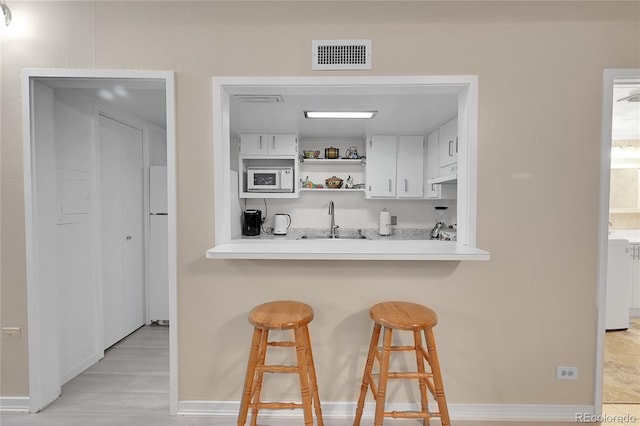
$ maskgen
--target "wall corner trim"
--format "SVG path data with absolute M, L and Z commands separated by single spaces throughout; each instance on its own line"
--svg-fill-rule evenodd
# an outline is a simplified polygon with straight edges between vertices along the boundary
M 30 397 L 0 397 L 0 413 L 29 413 L 30 407 Z
M 455 420 L 536 420 L 575 421 L 578 414 L 594 414 L 594 405 L 562 405 L 540 404 L 462 404 L 452 403 L 448 405 L 451 418 Z M 179 401 L 177 414 L 183 416 L 237 416 L 240 405 L 240 401 Z M 352 418 L 355 412 L 355 402 L 322 402 L 323 417 L 337 419 Z M 266 411 L 259 415 L 274 418 L 302 418 L 302 412 L 298 410 L 288 410 L 286 411 Z M 417 405 L 409 404 L 393 404 L 387 404 L 387 410 L 405 411 L 410 410 L 418 410 Z M 374 406 L 372 402 L 365 403 L 363 418 L 374 418 Z M 438 408 L 434 405 L 431 409 L 435 411 Z

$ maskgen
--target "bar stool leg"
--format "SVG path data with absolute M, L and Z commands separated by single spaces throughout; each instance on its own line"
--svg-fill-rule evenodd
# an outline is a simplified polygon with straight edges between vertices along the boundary
M 316 373 L 315 368 L 309 331 L 307 326 L 303 326 L 302 330 L 307 350 L 307 369 L 310 379 L 310 383 L 313 399 L 312 397 L 318 426 L 324 426 L 320 401 Z
M 251 398 L 252 390 L 256 367 L 258 360 L 258 356 L 261 339 L 263 331 L 255 327 L 254 329 L 248 362 L 240 409 L 237 424 L 239 426 L 245 426 L 248 412 L 248 408 Z
M 426 372 L 424 362 L 424 356 L 422 350 L 422 340 L 420 330 L 414 330 L 413 333 L 414 337 L 415 351 L 417 366 L 417 371 L 422 376 L 418 378 L 421 398 L 421 412 L 428 415 L 429 414 L 428 407 L 428 400 L 426 378 L 425 374 Z M 429 417 L 425 417 L 423 420 L 423 426 L 429 426 L 430 422 Z
M 444 390 L 440 367 L 436 347 L 435 340 L 432 329 L 428 329 L 424 331 L 427 344 L 427 349 L 433 377 L 435 390 L 435 398 L 437 402 L 440 414 L 441 422 L 442 426 L 450 426 L 450 421 Z
M 385 326 L 383 336 L 383 345 L 381 355 L 379 377 L 378 387 L 376 397 L 376 405 L 374 423 L 375 426 L 383 426 L 386 394 L 390 358 L 390 354 L 392 343 L 392 338 L 393 330 Z
M 306 340 L 301 327 L 294 329 L 298 369 L 301 391 L 301 396 L 304 414 L 305 426 L 313 426 L 313 421 L 311 403 L 311 397 L 309 387 L 309 376 L 307 370 L 307 359 L 306 352 L 307 354 Z
M 269 330 L 263 330 L 258 353 L 258 359 L 256 368 L 257 374 L 254 383 L 254 387 L 252 390 L 252 406 L 253 404 L 250 426 L 257 426 L 258 406 L 260 402 L 260 396 L 263 382 L 265 361 L 268 344 L 269 334 Z
M 369 389 L 369 384 L 374 361 L 381 330 L 381 326 L 375 322 L 372 334 L 366 363 L 363 375 L 363 378 L 354 421 L 353 426 L 359 426 L 361 421 L 366 395 Z

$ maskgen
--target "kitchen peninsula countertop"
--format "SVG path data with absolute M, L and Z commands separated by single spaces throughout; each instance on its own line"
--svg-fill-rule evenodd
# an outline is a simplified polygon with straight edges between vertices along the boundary
M 389 236 L 378 236 L 376 229 L 362 229 L 361 233 L 369 238 L 357 239 L 348 238 L 356 235 L 359 229 L 338 229 L 337 234 L 347 238 L 327 239 L 314 239 L 329 233 L 327 229 L 289 229 L 285 236 L 262 233 L 254 237 L 240 237 L 207 250 L 206 257 L 212 259 L 273 259 L 344 260 L 488 260 L 490 254 L 483 250 L 454 241 L 429 240 L 429 229 L 397 229 Z M 304 234 L 313 236 L 316 238 L 300 239 Z

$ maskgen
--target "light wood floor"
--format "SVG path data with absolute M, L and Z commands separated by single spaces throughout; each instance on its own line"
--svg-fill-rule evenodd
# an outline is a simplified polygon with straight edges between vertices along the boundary
M 142 328 L 106 352 L 103 360 L 63 386 L 62 396 L 43 411 L 36 414 L 0 414 L 0 426 L 167 426 L 178 425 L 201 426 L 236 426 L 236 416 L 227 418 L 215 417 L 169 417 L 168 398 L 168 365 L 169 361 L 168 338 L 168 326 L 149 326 Z M 567 422 L 454 421 L 452 426 L 567 426 Z M 635 422 L 640 425 L 640 405 L 605 405 L 605 414 L 615 416 L 632 415 L 639 419 Z M 301 420 L 264 418 L 258 426 L 285 426 L 302 425 Z M 387 419 L 384 424 L 402 426 L 421 425 L 419 421 Z M 325 426 L 352 426 L 352 420 L 325 419 Z M 629 423 L 608 423 L 607 425 L 629 425 Z M 363 420 L 362 425 L 370 425 L 371 421 Z M 434 426 L 439 425 L 438 421 L 433 421 Z

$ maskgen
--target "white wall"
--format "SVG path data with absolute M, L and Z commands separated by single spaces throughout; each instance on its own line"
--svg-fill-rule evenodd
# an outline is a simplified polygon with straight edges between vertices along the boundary
M 149 165 L 156 166 L 160 166 L 167 165 L 167 156 L 166 145 L 167 141 L 166 130 L 158 127 L 149 123 L 145 122 L 143 127 L 143 132 L 147 132 L 149 143 Z
M 3 324 L 26 326 L 26 284 L 25 270 L 20 67 L 53 67 L 176 70 L 178 231 L 179 399 L 187 401 L 239 401 L 251 332 L 245 316 L 253 306 L 273 298 L 298 298 L 311 304 L 317 314 L 311 327 L 321 398 L 325 401 L 355 401 L 371 329 L 367 311 L 374 301 L 405 298 L 428 304 L 438 312 L 437 336 L 448 400 L 451 404 L 533 404 L 590 405 L 593 401 L 595 352 L 598 198 L 603 69 L 639 67 L 638 2 L 603 1 L 547 2 L 436 2 L 321 2 L 15 2 L 14 14 L 26 17 L 33 32 L 23 39 L 2 40 L 2 88 L 2 318 Z M 478 170 L 478 245 L 492 252 L 489 262 L 330 262 L 294 261 L 213 261 L 203 255 L 214 241 L 211 77 L 241 75 L 281 76 L 329 74 L 310 70 L 310 40 L 330 38 L 372 38 L 374 49 L 374 69 L 349 75 L 479 75 Z M 26 341 L 3 343 L 2 352 L 14 360 L 2 368 L 2 394 L 27 395 Z M 579 380 L 568 382 L 555 380 L 556 365 L 578 366 Z
M 96 332 L 101 325 L 96 312 L 98 298 L 100 294 L 93 272 L 95 267 L 94 257 L 95 245 L 99 242 L 91 230 L 96 213 L 91 209 L 92 163 L 93 148 L 95 141 L 94 129 L 93 100 L 71 90 L 55 89 L 54 120 L 58 191 L 57 198 L 57 245 L 58 283 L 60 354 L 60 369 L 63 384 L 97 361 L 103 354 L 96 338 Z
M 37 311 L 33 316 L 46 316 L 46 321 L 41 321 L 40 340 L 43 346 L 54 349 L 45 357 L 49 368 L 43 368 L 39 371 L 41 383 L 51 383 L 53 386 L 43 386 L 44 389 L 56 389 L 53 394 L 42 396 L 48 402 L 58 397 L 60 381 L 59 328 L 60 323 L 58 314 L 59 302 L 58 260 L 56 255 L 58 251 L 57 240 L 56 152 L 54 126 L 54 94 L 53 89 L 34 81 L 33 88 L 35 102 L 33 119 L 40 124 L 33 128 L 32 154 L 34 171 L 33 192 L 36 199 L 34 203 L 34 231 L 39 234 L 39 248 L 41 252 L 50 254 L 36 258 L 38 281 L 42 283 L 39 296 L 47 311 Z M 31 340 L 32 344 L 36 344 L 36 340 Z M 31 305 L 31 309 L 38 308 Z

